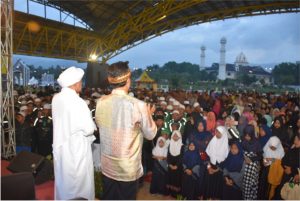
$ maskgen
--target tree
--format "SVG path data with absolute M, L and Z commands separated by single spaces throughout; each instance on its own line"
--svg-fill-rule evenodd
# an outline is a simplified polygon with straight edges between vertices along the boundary
M 240 75 L 239 73 L 237 80 L 241 83 L 245 85 L 248 85 L 252 84 L 252 83 L 257 81 L 257 78 L 254 76 L 249 76 L 249 75 L 245 73 L 241 73 Z
M 292 63 L 282 63 L 280 64 L 275 66 L 275 67 L 272 72 L 272 74 L 274 78 L 275 84 L 282 85 L 299 85 L 300 83 L 299 77 L 300 71 L 300 64 Z

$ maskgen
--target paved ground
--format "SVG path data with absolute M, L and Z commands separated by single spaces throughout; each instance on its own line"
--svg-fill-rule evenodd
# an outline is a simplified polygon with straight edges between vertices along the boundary
M 156 194 L 150 194 L 149 190 L 150 188 L 150 183 L 148 182 L 144 182 L 142 187 L 140 187 L 137 195 L 137 199 L 140 200 L 173 200 L 175 199 L 169 196 L 165 196 Z

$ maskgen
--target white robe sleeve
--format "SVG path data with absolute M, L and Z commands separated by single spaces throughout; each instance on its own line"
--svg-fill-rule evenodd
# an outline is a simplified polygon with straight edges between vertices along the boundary
M 71 135 L 76 134 L 81 134 L 85 136 L 89 136 L 93 135 L 93 134 L 96 129 L 96 128 L 95 124 L 93 120 L 90 112 L 87 105 L 86 104 L 83 100 L 79 99 L 77 107 L 77 109 L 75 110 L 70 111 L 71 126 Z

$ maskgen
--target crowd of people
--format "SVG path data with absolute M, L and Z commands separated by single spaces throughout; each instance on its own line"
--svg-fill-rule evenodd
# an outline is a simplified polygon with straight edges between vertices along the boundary
M 141 89 L 132 89 L 128 94 L 157 107 L 152 117 L 158 129 L 155 137 L 152 141 L 144 139 L 142 157 L 144 175 L 152 175 L 150 193 L 168 195 L 176 197 L 180 195 L 187 199 L 281 199 L 281 190 L 285 183 L 291 181 L 299 184 L 300 161 L 299 163 L 300 134 L 299 93 L 276 94 L 272 93 L 261 94 L 256 92 L 219 92 L 211 91 L 207 92 L 187 91 L 154 92 L 153 90 Z M 39 87 L 28 90 L 16 87 L 14 92 L 15 104 L 15 112 L 16 142 L 17 152 L 24 150 L 35 152 L 44 156 L 51 156 L 53 139 L 51 111 L 51 103 L 53 95 L 59 92 L 60 88 L 44 87 Z M 103 90 L 95 88 L 85 88 L 82 92 L 81 96 L 86 102 L 94 117 L 97 99 L 110 93 L 110 90 Z M 101 143 L 99 132 L 95 131 L 96 143 Z

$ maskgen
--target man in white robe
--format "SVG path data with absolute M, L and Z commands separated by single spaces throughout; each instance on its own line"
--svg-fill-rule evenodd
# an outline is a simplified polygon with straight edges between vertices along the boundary
M 54 96 L 52 102 L 53 124 L 53 150 L 54 162 L 55 184 L 55 199 L 74 199 L 76 198 L 95 199 L 94 180 L 94 174 L 92 152 L 91 145 L 95 138 L 93 134 L 96 128 L 87 105 L 84 100 L 79 97 L 79 93 L 81 92 L 82 84 L 81 80 L 84 74 L 82 69 L 74 67 L 70 67 L 59 75 L 58 82 L 62 88 L 61 92 Z

